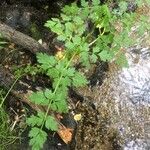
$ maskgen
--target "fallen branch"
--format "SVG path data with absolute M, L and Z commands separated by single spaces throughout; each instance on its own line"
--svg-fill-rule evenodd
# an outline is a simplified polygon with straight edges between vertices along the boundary
M 40 44 L 39 42 L 32 38 L 27 35 L 24 34 L 16 30 L 5 24 L 1 22 L 0 23 L 0 33 L 1 33 L 3 38 L 16 44 L 32 52 L 33 53 L 40 52 L 44 52 L 49 53 L 49 49 Z
M 51 54 L 51 53 L 49 49 L 44 47 L 37 41 L 27 35 L 24 34 L 16 30 L 5 24 L 1 22 L 0 23 L 0 33 L 2 34 L 3 38 L 8 40 L 18 45 L 19 45 L 28 50 L 34 54 L 38 52 L 44 52 L 50 54 Z M 4 67 L 3 70 L 0 66 L 0 86 L 6 87 L 10 87 L 11 84 L 12 86 L 14 79 L 15 78 L 11 79 L 12 75 L 13 74 L 8 73 L 7 77 L 6 79 L 5 76 L 3 73 L 7 72 L 9 71 L 4 71 Z M 23 94 L 24 93 L 20 94 L 25 98 L 25 103 L 28 103 L 31 107 L 35 109 L 35 104 L 33 107 L 33 104 L 29 103 L 29 101 L 24 97 L 27 97 L 28 94 L 27 93 Z M 79 94 L 80 97 L 82 100 L 83 98 L 84 97 L 80 96 L 81 95 L 83 94 Z M 75 91 L 72 93 L 79 93 L 81 92 Z M 2 83 L 1 79 L 3 78 L 3 79 L 5 78 L 5 79 Z M 78 95 L 78 94 L 74 94 L 77 95 Z M 2 75 L 2 78 L 1 76 Z M 7 88 L 8 89 L 10 88 Z M 15 90 L 14 91 L 15 93 Z

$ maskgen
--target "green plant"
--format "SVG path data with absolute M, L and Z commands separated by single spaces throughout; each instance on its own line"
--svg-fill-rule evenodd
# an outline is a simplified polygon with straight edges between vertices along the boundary
M 5 109 L 4 104 L 4 103 L 6 99 L 10 93 L 12 89 L 18 80 L 20 78 L 17 78 L 14 82 L 10 88 L 7 92 L 4 92 L 4 90 L 0 88 L 0 146 L 1 150 L 5 150 L 7 148 L 12 144 L 15 143 L 16 139 L 18 139 L 18 137 L 14 136 L 14 133 L 10 131 L 10 127 L 8 122 L 9 120 L 9 118 Z M 4 41 L 1 34 L 0 35 L 0 49 L 4 48 L 4 47 L 7 42 Z
M 30 144 L 33 150 L 37 150 L 43 147 L 43 145 L 47 137 L 47 134 L 44 130 L 44 128 L 49 129 L 47 130 L 57 131 L 59 124 L 55 118 L 53 112 L 68 113 L 67 101 L 68 89 L 70 87 L 77 88 L 83 86 L 85 86 L 88 82 L 83 72 L 81 72 L 75 67 L 77 63 L 81 66 L 85 68 L 90 68 L 91 64 L 95 63 L 100 60 L 109 62 L 113 61 L 117 64 L 122 66 L 127 64 L 124 53 L 124 48 L 131 46 L 134 42 L 129 37 L 129 33 L 131 28 L 136 20 L 136 13 L 126 13 L 127 9 L 127 4 L 123 2 L 120 3 L 119 7 L 111 12 L 107 5 L 100 5 L 99 0 L 92 0 L 92 3 L 90 4 L 84 0 L 81 0 L 81 7 L 79 7 L 74 3 L 69 6 L 65 6 L 62 10 L 60 18 L 53 18 L 44 25 L 49 28 L 53 32 L 57 34 L 57 40 L 61 41 L 64 45 L 64 50 L 58 52 L 57 55 L 52 56 L 42 53 L 37 53 L 37 60 L 39 64 L 39 68 L 51 79 L 52 83 L 52 87 L 49 89 L 47 89 L 33 93 L 30 97 L 31 101 L 36 104 L 46 106 L 46 113 L 42 112 L 37 112 L 37 115 L 33 115 L 27 119 L 27 124 L 31 126 L 31 130 L 29 134 L 30 140 Z M 99 34 L 94 34 L 96 30 Z
M 6 112 L 4 105 L 2 106 L 1 104 L 0 109 L 0 146 L 1 150 L 5 150 L 11 145 L 15 143 L 15 141 L 19 138 L 17 137 L 16 137 L 14 132 L 10 131 L 10 127 L 8 121 L 9 123 L 9 118 Z M 6 94 L 1 88 L 0 93 L 0 103 L 3 104 L 3 100 L 5 99 L 3 95 L 7 95 Z
M 3 98 L 1 95 L 0 108 L 1 109 L 4 102 L 8 96 L 15 85 L 18 80 L 19 80 L 20 76 L 16 78 L 16 79 L 11 86 L 8 91 Z
M 0 49 L 2 49 L 7 42 L 3 41 L 2 38 L 1 32 L 0 34 Z

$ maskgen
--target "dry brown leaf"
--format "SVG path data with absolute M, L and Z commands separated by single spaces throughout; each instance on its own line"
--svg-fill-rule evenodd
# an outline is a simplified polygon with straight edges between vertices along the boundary
M 15 44 L 13 43 L 12 43 L 8 46 L 10 49 L 14 49 L 15 48 Z
M 63 125 L 63 127 L 61 126 L 62 127 L 58 130 L 57 134 L 58 132 L 58 134 L 65 143 L 68 144 L 72 139 L 72 133 L 73 129 L 64 127 Z

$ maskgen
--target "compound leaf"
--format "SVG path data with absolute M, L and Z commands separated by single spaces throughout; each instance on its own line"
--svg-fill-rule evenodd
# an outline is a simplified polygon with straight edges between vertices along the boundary
M 47 116 L 46 120 L 45 125 L 46 128 L 53 131 L 57 131 L 58 129 L 58 124 L 55 119 L 55 118 L 51 116 Z
M 112 57 L 108 51 L 104 50 L 98 54 L 100 57 L 102 61 L 109 61 L 113 58 Z
M 78 72 L 76 72 L 74 77 L 73 78 L 73 86 L 78 87 L 86 85 L 88 82 L 85 76 Z
M 43 92 L 44 91 L 38 91 L 40 92 L 31 93 L 33 94 L 29 97 L 31 101 L 35 103 L 36 104 L 40 104 L 38 105 L 42 104 L 40 105 L 46 105 L 50 102 L 49 101 L 45 96 Z
M 33 115 L 29 118 L 27 118 L 27 121 L 26 121 L 28 125 L 31 125 L 32 127 L 36 125 L 38 126 L 42 125 L 43 122 L 43 118 L 41 118 Z
M 37 53 L 37 60 L 41 65 L 41 66 L 44 70 L 49 69 L 49 68 L 54 66 L 55 65 L 57 61 L 56 60 L 53 56 L 50 56 L 44 53 Z
M 41 150 L 39 149 L 43 148 L 43 144 L 45 143 L 47 136 L 46 132 L 40 129 L 40 128 L 35 127 L 31 129 L 29 133 L 29 136 L 31 139 L 29 144 L 31 145 L 33 150 Z

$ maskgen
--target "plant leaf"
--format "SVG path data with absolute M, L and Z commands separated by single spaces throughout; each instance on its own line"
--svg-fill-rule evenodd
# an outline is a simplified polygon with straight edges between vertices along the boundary
M 37 53 L 37 60 L 41 65 L 41 66 L 44 70 L 48 69 L 52 67 L 54 67 L 54 66 L 57 62 L 55 58 L 52 56 L 50 56 L 44 53 Z
M 44 91 L 38 91 L 40 92 L 31 93 L 33 94 L 29 97 L 32 102 L 34 102 L 34 103 L 39 105 L 39 104 L 43 105 L 47 105 L 49 102 L 49 101 L 45 96 L 43 92 Z
M 53 131 L 57 131 L 58 129 L 58 124 L 55 119 L 55 118 L 51 116 L 47 116 L 46 120 L 45 125 L 46 128 Z
M 31 145 L 33 150 L 37 149 L 35 150 L 39 150 L 44 147 L 43 146 L 43 145 L 46 140 L 47 136 L 46 132 L 41 130 L 40 128 L 35 127 L 31 129 L 29 133 L 29 136 L 31 139 L 29 144 Z
M 113 58 L 112 57 L 108 51 L 104 50 L 98 54 L 100 57 L 102 61 L 109 61 Z
M 78 87 L 80 87 L 86 85 L 88 82 L 85 76 L 78 72 L 76 72 L 74 77 L 73 78 L 73 86 Z
M 38 126 L 42 125 L 43 121 L 43 118 L 42 118 L 35 116 L 32 115 L 30 118 L 27 118 L 27 121 L 26 121 L 28 125 L 31 125 L 32 127 L 36 125 Z

